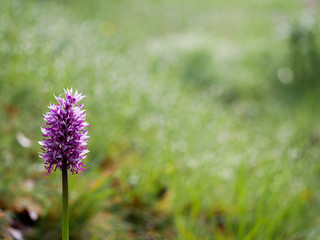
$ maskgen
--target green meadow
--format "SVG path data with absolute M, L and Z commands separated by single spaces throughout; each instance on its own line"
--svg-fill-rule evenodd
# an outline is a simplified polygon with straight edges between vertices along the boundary
M 131 239 L 140 240 L 315 240 L 320 239 L 320 54 L 319 5 L 318 1 L 282 0 L 239 1 L 181 0 L 92 1 L 86 0 L 1 0 L 0 8 L 0 239 L 52 240 L 61 239 L 61 172 L 57 170 L 47 177 L 39 154 L 42 137 L 40 129 L 45 123 L 42 115 L 48 111 L 47 105 L 56 102 L 54 95 L 62 94 L 64 88 L 73 88 L 87 96 L 83 101 L 90 125 L 88 145 L 90 152 L 85 162 L 87 171 L 81 175 L 69 175 L 70 207 L 70 240 Z

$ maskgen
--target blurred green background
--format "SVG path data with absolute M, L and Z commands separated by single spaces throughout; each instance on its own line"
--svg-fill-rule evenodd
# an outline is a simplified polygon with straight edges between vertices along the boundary
M 137 0 L 133 1 L 117 0 L 2 0 L 0 4 L 0 137 L 0 239 L 61 239 L 61 173 L 57 171 L 44 177 L 43 161 L 38 156 L 41 147 L 36 143 L 41 139 L 40 127 L 44 125 L 42 114 L 48 111 L 47 105 L 55 102 L 53 95 L 63 93 L 63 88 L 72 87 L 87 96 L 83 101 L 90 125 L 89 154 L 85 162 L 87 170 L 82 176 L 70 175 L 70 239 L 138 239 L 217 240 L 222 239 L 267 240 L 272 239 L 307 240 L 320 239 L 320 97 L 320 57 L 319 0 L 245 0 L 241 1 L 207 0 Z

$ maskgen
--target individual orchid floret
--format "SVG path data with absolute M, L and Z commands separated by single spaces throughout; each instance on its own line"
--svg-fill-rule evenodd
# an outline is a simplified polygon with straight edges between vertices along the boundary
M 43 152 L 38 155 L 45 160 L 44 166 L 47 171 L 46 175 L 49 175 L 50 173 L 58 168 L 62 170 L 63 164 L 66 164 L 67 170 L 71 170 L 72 174 L 81 174 L 81 171 L 85 171 L 83 160 L 85 159 L 88 152 L 87 147 L 87 141 L 88 137 L 86 127 L 90 127 L 85 120 L 86 113 L 83 109 L 83 105 L 79 105 L 79 102 L 84 96 L 76 91 L 73 95 L 72 87 L 71 89 L 64 90 L 65 94 L 65 98 L 60 97 L 62 96 L 55 97 L 59 104 L 50 104 L 49 108 L 49 112 L 43 115 L 46 122 L 45 126 L 41 129 L 44 139 L 38 143 L 43 146 L 42 147 Z

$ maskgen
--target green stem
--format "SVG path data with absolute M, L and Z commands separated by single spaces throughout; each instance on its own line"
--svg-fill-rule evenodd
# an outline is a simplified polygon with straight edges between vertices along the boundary
M 62 240 L 69 240 L 69 220 L 68 201 L 68 175 L 66 163 L 67 162 L 63 161 L 62 172 L 62 196 L 63 204 L 62 223 Z

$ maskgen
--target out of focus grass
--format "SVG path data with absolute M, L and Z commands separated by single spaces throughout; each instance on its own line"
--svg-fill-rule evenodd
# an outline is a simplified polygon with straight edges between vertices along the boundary
M 50 102 L 54 102 L 53 94 L 62 93 L 62 88 L 73 87 L 88 96 L 84 101 L 90 126 L 89 155 L 86 161 L 87 171 L 83 176 L 70 176 L 71 239 L 318 239 L 320 207 L 319 174 L 320 137 L 319 112 L 319 48 L 317 1 L 244 1 L 240 4 L 233 1 L 188 0 L 184 1 L 86 1 L 2 1 L 0 9 L 0 103 L 1 107 L 0 124 L 1 175 L 0 188 L 0 224 L 3 234 L 8 235 L 13 229 L 23 234 L 26 239 L 59 239 L 61 220 L 60 172 L 45 177 L 41 159 L 36 155 L 40 148 L 36 142 L 41 139 L 40 127 L 44 124 L 42 116 Z

